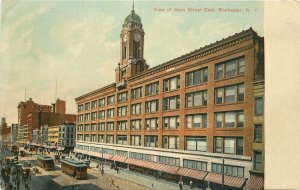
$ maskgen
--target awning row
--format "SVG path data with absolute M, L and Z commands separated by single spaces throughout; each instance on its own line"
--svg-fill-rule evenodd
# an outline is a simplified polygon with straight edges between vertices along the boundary
M 109 155 L 105 154 L 104 158 L 107 159 L 111 160 L 125 163 L 142 167 L 167 173 L 174 174 L 182 176 L 190 177 L 195 179 L 209 181 L 215 183 L 222 184 L 222 175 L 220 174 L 215 173 L 211 173 L 204 171 L 196 170 L 188 168 L 184 168 L 176 166 L 172 166 L 159 163 L 135 159 L 117 155 Z M 241 177 L 230 176 L 224 175 L 224 185 L 240 188 L 244 185 L 246 179 Z M 95 153 L 91 154 L 91 152 L 88 153 L 90 154 L 98 157 L 102 154 L 98 153 Z M 87 154 L 87 151 L 80 150 L 79 152 Z
M 224 185 L 235 187 L 239 188 L 243 186 L 246 180 L 245 178 L 232 176 L 224 175 Z M 222 184 L 222 176 L 221 174 L 213 173 L 209 173 L 205 178 L 205 179 L 203 180 L 208 181 L 215 183 Z

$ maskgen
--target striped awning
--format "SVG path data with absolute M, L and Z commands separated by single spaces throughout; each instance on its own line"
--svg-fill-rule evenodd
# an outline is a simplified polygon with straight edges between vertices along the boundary
M 127 158 L 127 157 L 122 156 L 118 155 L 116 155 L 112 157 L 111 160 L 112 160 L 124 163 Z
M 113 156 L 114 155 L 108 154 L 103 153 L 103 157 L 104 159 L 108 159 L 111 160 Z M 101 153 L 101 157 L 102 159 L 102 155 Z
M 245 183 L 246 179 L 245 178 L 232 176 L 224 175 L 224 185 L 225 185 L 233 187 L 241 188 Z M 222 184 L 222 175 L 220 174 L 214 173 L 210 173 L 205 177 L 205 181 L 207 181 L 215 183 Z
M 263 176 L 251 175 L 250 179 L 247 186 L 249 188 L 247 189 L 256 190 L 263 190 L 264 188 L 264 178 Z
M 179 167 L 177 166 L 173 166 L 159 163 L 155 163 L 155 165 L 153 169 L 159 171 L 172 174 L 176 174 L 177 170 L 178 172 Z
M 175 166 L 172 166 L 159 163 L 147 161 L 134 159 L 130 158 L 128 158 L 125 162 L 129 164 L 138 166 L 154 170 L 165 172 L 165 173 L 176 174 L 177 171 L 179 167 Z
M 179 175 L 189 177 L 200 180 L 204 180 L 204 179 L 208 172 L 204 171 L 198 170 L 187 168 L 179 168 L 179 169 L 176 174 Z

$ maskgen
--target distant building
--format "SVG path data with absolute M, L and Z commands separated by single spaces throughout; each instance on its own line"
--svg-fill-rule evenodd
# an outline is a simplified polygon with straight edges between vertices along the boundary
M 12 143 L 15 144 L 17 143 L 18 139 L 18 124 L 12 124 L 11 127 L 11 132 L 12 130 L 11 137 L 12 135 L 11 139 L 12 137 Z
M 48 143 L 52 145 L 53 146 L 57 146 L 59 141 L 59 126 L 52 126 L 48 127 Z
M 40 145 L 41 142 L 40 137 L 40 130 L 38 129 L 34 129 L 32 133 L 32 144 L 35 145 Z
M 18 105 L 18 123 L 19 127 L 18 132 L 18 144 L 27 144 L 32 141 L 32 133 L 34 129 L 39 129 L 43 125 L 53 126 L 57 126 L 62 123 L 69 122 L 75 122 L 77 116 L 73 114 L 65 114 L 66 108 L 66 102 L 57 98 L 56 103 L 49 105 L 40 105 L 36 103 L 30 98 L 27 102 L 20 102 Z
M 5 145 L 10 145 L 11 143 L 11 127 L 7 125 L 5 117 L 4 116 L 1 120 L 1 139 L 0 139 L 2 144 Z
M 63 147 L 63 149 L 71 150 L 75 147 L 76 133 L 76 124 L 62 124 L 60 125 L 59 126 L 59 141 L 58 145 L 62 147 Z

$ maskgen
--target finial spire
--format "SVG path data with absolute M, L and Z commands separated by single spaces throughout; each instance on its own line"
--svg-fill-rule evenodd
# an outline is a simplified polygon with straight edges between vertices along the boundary
M 134 12 L 134 0 L 133 1 L 132 9 Z

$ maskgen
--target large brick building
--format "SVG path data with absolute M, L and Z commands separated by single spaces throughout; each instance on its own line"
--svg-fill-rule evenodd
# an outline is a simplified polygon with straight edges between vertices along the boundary
M 76 152 L 94 157 L 101 157 L 102 150 L 107 161 L 114 161 L 117 165 L 144 173 L 177 181 L 182 178 L 187 183 L 191 178 L 198 187 L 205 188 L 219 189 L 222 176 L 222 163 L 224 158 L 225 188 L 239 189 L 245 188 L 253 167 L 255 151 L 253 151 L 255 118 L 254 111 L 255 100 L 254 95 L 255 79 L 264 77 L 264 69 L 263 52 L 264 46 L 263 39 L 251 28 L 171 60 L 150 69 L 144 58 L 144 32 L 140 18 L 133 9 L 124 22 L 120 36 L 120 62 L 115 70 L 116 76 L 116 82 L 83 95 L 75 99 L 78 106 Z
M 38 129 L 43 125 L 56 126 L 62 123 L 69 122 L 74 122 L 75 124 L 76 119 L 76 115 L 72 114 L 66 114 L 66 105 L 65 101 L 58 99 L 51 105 L 40 105 L 35 103 L 31 98 L 25 102 L 20 102 L 18 105 L 18 144 L 26 144 L 32 141 L 33 130 Z

